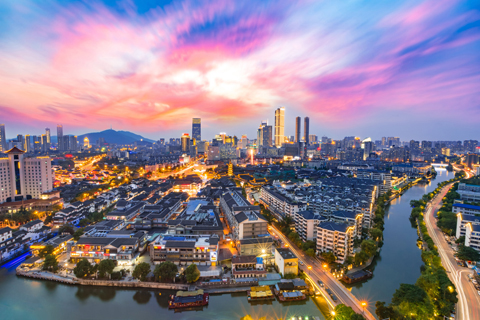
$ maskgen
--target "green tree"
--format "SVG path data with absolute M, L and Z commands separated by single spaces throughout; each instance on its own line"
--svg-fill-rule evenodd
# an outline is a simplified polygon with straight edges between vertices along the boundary
M 371 228 L 369 232 L 373 240 L 378 241 L 383 237 L 383 231 L 377 228 Z
M 315 257 L 315 250 L 312 248 L 310 248 L 306 250 L 305 253 L 307 255 L 311 257 Z
M 465 241 L 465 236 L 460 236 L 455 242 L 456 244 L 460 244 L 464 245 Z
M 79 278 L 83 278 L 89 274 L 91 272 L 92 266 L 89 261 L 85 258 L 83 258 L 83 259 L 79 261 L 73 271 L 76 277 Z
M 366 252 L 367 255 L 372 256 L 375 254 L 376 254 L 377 246 L 376 242 L 372 240 L 363 240 L 361 244 L 361 249 Z
M 360 320 L 365 319 L 362 315 L 358 314 L 350 307 L 343 304 L 340 304 L 335 307 L 334 312 L 335 310 L 335 320 Z
M 402 283 L 399 288 L 395 292 L 392 299 L 392 306 L 396 307 L 402 315 L 412 316 L 416 319 L 429 319 L 434 312 L 434 308 L 426 292 L 421 288 L 415 285 L 408 284 Z
M 456 255 L 459 259 L 467 261 L 480 261 L 480 253 L 474 249 L 473 248 L 462 245 L 460 245 L 458 249 L 458 251 Z
M 73 239 L 76 241 L 78 241 L 80 237 L 84 234 L 84 230 L 85 230 L 84 228 L 80 228 L 76 230 L 73 234 Z
M 362 251 L 356 253 L 354 259 L 356 265 L 361 265 L 368 261 L 369 257 L 369 256 L 366 252 L 362 250 Z
M 331 264 L 336 261 L 337 257 L 335 256 L 333 252 L 327 251 L 329 252 L 323 252 L 320 254 L 327 264 Z
M 170 281 L 174 279 L 178 271 L 178 268 L 174 263 L 167 261 L 160 264 L 156 265 L 154 270 L 153 272 L 157 280 L 168 281 Z
M 379 319 L 386 319 L 388 318 L 393 319 L 394 315 L 395 317 L 395 312 L 393 307 L 384 305 L 387 303 L 381 301 L 377 301 L 375 304 L 376 308 L 375 312 Z
M 43 270 L 45 270 L 50 271 L 55 273 L 58 269 L 58 262 L 55 255 L 51 254 L 47 254 L 45 257 L 43 266 Z
M 75 231 L 73 226 L 69 224 L 68 224 L 61 226 L 58 231 L 58 234 L 68 233 L 72 235 L 73 235 Z
M 147 279 L 146 278 L 150 272 L 151 271 L 150 264 L 146 262 L 142 262 L 137 265 L 136 266 L 132 274 L 133 277 L 140 280 L 140 281 L 144 281 Z
M 48 255 L 53 254 L 54 249 L 53 245 L 46 245 L 44 248 L 40 249 L 38 255 L 40 258 L 44 258 Z
M 98 269 L 100 277 L 105 277 L 107 273 L 108 274 L 112 274 L 114 269 L 116 265 L 115 261 L 114 261 L 110 259 L 103 259 L 98 265 Z
M 196 264 L 190 264 L 185 271 L 185 274 L 187 282 L 192 283 L 197 281 L 200 277 L 200 272 Z

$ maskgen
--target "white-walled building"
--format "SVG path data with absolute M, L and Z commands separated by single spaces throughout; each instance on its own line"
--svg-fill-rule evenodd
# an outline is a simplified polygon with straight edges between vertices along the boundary
M 350 226 L 346 223 L 328 222 L 321 222 L 317 228 L 317 253 L 332 251 L 337 258 L 336 262 L 342 264 L 345 262 L 348 255 L 353 255 L 354 226 Z
M 289 248 L 275 248 L 275 264 L 278 268 L 279 273 L 284 276 L 286 274 L 293 274 L 298 275 L 298 259 Z
M 465 246 L 470 247 L 478 251 L 480 251 L 480 225 L 475 225 L 471 223 L 468 223 L 466 227 L 465 242 Z
M 476 225 L 480 225 L 480 217 L 467 214 L 464 214 L 458 211 L 457 215 L 457 219 L 456 236 L 457 239 L 461 237 L 466 235 L 466 226 L 469 224 Z
M 30 199 L 39 199 L 43 193 L 53 190 L 53 177 L 50 157 L 24 158 L 24 151 L 14 147 L 6 152 L 8 158 L 4 158 L 0 159 L 0 203 L 11 201 L 18 201 Z
M 316 239 L 316 228 L 320 221 L 327 219 L 315 213 L 311 210 L 306 210 L 302 211 L 296 213 L 294 217 L 295 225 L 295 230 L 303 241 L 314 240 Z

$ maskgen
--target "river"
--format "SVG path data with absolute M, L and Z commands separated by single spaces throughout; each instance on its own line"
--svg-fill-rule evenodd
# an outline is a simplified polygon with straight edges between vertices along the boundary
M 442 169 L 437 169 L 437 177 L 427 184 L 419 184 L 414 186 L 408 190 L 400 197 L 392 201 L 386 212 L 385 218 L 384 243 L 379 256 L 376 257 L 373 263 L 373 278 L 366 281 L 349 286 L 353 294 L 361 301 L 367 301 L 369 310 L 375 315 L 375 301 L 384 301 L 390 303 L 394 293 L 401 283 L 405 283 L 414 284 L 420 275 L 420 268 L 423 263 L 421 259 L 421 252 L 417 245 L 417 240 L 418 236 L 415 228 L 412 228 L 409 218 L 411 210 L 410 201 L 420 199 L 423 195 L 432 191 L 436 188 L 438 183 L 454 178 L 454 172 L 449 172 Z
M 121 320 L 126 319 L 137 319 L 216 320 L 238 320 L 248 314 L 255 319 L 265 316 L 269 319 L 290 319 L 294 316 L 310 316 L 318 316 L 321 320 L 325 319 L 318 308 L 327 309 L 326 303 L 323 298 L 310 298 L 306 301 L 281 304 L 277 301 L 263 303 L 259 302 L 249 303 L 245 293 L 224 294 L 211 296 L 209 306 L 195 310 L 177 312 L 167 309 L 169 291 L 140 289 L 139 290 L 67 285 L 52 282 L 19 277 L 15 276 L 15 265 L 8 268 L 0 268 L 0 319 L 5 320 L 15 320 L 34 319 L 38 320 L 65 319 L 73 320 L 82 319 L 102 320 L 109 319 Z

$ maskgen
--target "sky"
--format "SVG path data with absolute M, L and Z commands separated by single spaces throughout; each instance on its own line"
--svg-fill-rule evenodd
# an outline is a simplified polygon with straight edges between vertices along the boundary
M 397 136 L 404 140 L 449 140 L 480 139 L 480 6 L 477 1 L 441 0 L 325 1 L 134 1 L 0 0 L 0 123 L 5 123 L 8 139 L 20 134 L 41 134 L 47 126 L 55 133 L 56 124 L 63 124 L 65 134 L 79 134 L 110 129 L 131 131 L 153 139 L 176 137 L 191 130 L 191 117 L 202 117 L 202 139 L 209 139 L 218 132 L 254 138 L 260 121 L 267 120 L 273 125 L 275 108 L 285 106 L 286 135 L 294 135 L 295 116 L 310 116 L 310 133 L 339 139 L 348 136 L 370 137 Z

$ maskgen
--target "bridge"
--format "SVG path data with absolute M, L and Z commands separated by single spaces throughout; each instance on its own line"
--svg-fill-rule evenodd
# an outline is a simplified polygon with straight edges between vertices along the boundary
M 437 163 L 432 163 L 431 165 L 435 167 L 447 167 L 448 165 L 449 164 Z

